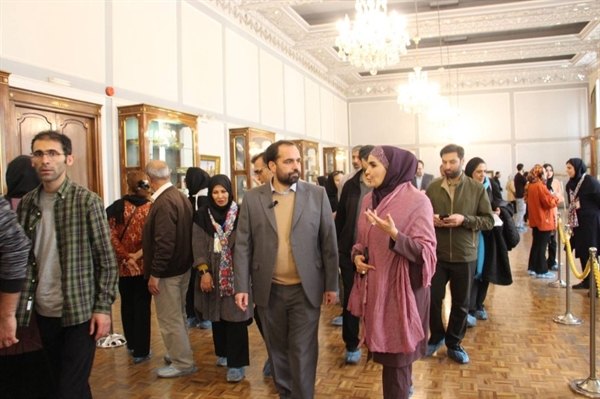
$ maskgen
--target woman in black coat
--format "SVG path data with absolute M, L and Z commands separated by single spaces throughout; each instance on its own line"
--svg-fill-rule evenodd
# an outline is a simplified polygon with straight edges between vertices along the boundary
M 589 248 L 592 247 L 600 248 L 600 184 L 594 177 L 586 174 L 587 169 L 585 164 L 581 158 L 572 158 L 567 161 L 567 173 L 570 179 L 566 186 L 566 191 L 569 201 L 568 224 L 572 227 L 571 246 L 575 251 L 575 256 L 580 259 L 582 270 L 584 270 L 589 258 Z M 575 289 L 585 289 L 589 288 L 589 274 L 585 279 L 571 288 Z
M 465 167 L 465 174 L 484 185 L 494 212 L 503 222 L 502 226 L 496 226 L 490 231 L 481 232 L 483 239 L 483 243 L 478 249 L 478 264 L 482 263 L 481 272 L 479 267 L 472 285 L 469 310 L 468 325 L 472 326 L 476 323 L 474 319 L 487 320 L 488 316 L 483 304 L 485 300 L 490 283 L 498 285 L 512 285 L 512 277 L 508 255 L 508 251 L 516 246 L 519 241 L 519 235 L 513 221 L 509 203 L 500 199 L 494 195 L 490 179 L 486 177 L 486 164 L 482 159 L 477 157 L 470 160 Z

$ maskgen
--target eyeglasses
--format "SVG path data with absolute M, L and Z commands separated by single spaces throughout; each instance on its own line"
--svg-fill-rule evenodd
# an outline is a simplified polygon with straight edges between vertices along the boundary
M 65 154 L 57 152 L 58 151 L 53 150 L 49 150 L 47 151 L 36 151 L 31 154 L 32 157 L 41 159 L 44 156 L 46 156 L 51 160 L 57 157 Z
M 255 175 L 260 175 L 262 171 L 265 168 L 263 167 L 264 168 L 256 169 L 253 171 Z

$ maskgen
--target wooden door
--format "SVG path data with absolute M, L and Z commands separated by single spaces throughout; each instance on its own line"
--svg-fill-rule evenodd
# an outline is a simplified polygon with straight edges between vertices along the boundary
M 87 166 L 93 156 L 91 152 L 92 147 L 89 143 L 89 139 L 91 135 L 90 128 L 92 124 L 92 120 L 88 118 L 70 115 L 56 114 L 56 130 L 70 138 L 72 142 L 72 153 L 74 156 L 74 163 L 69 169 L 68 173 L 70 178 L 84 187 L 90 187 L 90 174 Z
M 99 130 L 100 105 L 87 103 L 11 88 L 10 92 L 9 121 L 9 131 L 14 133 L 5 136 L 6 150 L 6 163 L 20 154 L 31 154 L 31 141 L 36 134 L 45 130 L 55 130 L 69 137 L 72 142 L 72 151 L 75 161 L 73 165 L 67 169 L 67 174 L 72 180 L 102 196 L 101 154 Z

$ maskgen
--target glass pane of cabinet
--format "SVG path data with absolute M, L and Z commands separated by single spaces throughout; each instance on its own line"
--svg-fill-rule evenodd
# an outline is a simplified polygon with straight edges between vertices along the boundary
M 344 148 L 334 147 L 323 147 L 323 155 L 324 175 L 327 176 L 331 173 L 335 171 L 341 171 L 346 173 L 347 169 L 346 165 L 347 163 L 347 152 Z
M 242 202 L 245 192 L 250 189 L 260 184 L 253 177 L 253 170 L 251 162 L 252 157 L 266 150 L 275 140 L 275 133 L 249 127 L 242 128 L 229 129 L 230 139 L 230 163 L 232 174 L 233 193 L 234 199 L 238 204 Z
M 125 145 L 126 149 L 125 154 L 125 167 L 135 167 L 140 166 L 139 136 L 139 123 L 137 118 L 133 117 L 129 117 L 125 119 Z
M 236 137 L 234 140 L 235 158 L 234 156 L 235 162 L 235 170 L 245 170 L 245 137 Z
M 298 148 L 302 159 L 302 172 L 303 180 L 310 183 L 317 184 L 317 179 L 320 175 L 319 154 L 319 145 L 315 142 L 304 140 L 292 140 Z
M 166 120 L 151 120 L 149 124 L 148 137 L 150 146 L 149 155 L 149 160 L 161 160 L 166 162 L 171 172 L 171 183 L 177 186 L 181 184 L 182 179 L 189 167 L 194 166 L 194 157 L 192 128 L 184 124 Z

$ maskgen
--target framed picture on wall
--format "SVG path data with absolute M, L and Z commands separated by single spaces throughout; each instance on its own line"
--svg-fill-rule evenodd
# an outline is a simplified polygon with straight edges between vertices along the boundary
M 487 177 L 491 179 L 494 177 L 495 172 L 492 170 L 487 170 L 486 173 Z
M 200 168 L 206 171 L 211 177 L 215 175 L 220 173 L 220 157 L 216 156 L 206 155 L 200 155 Z

